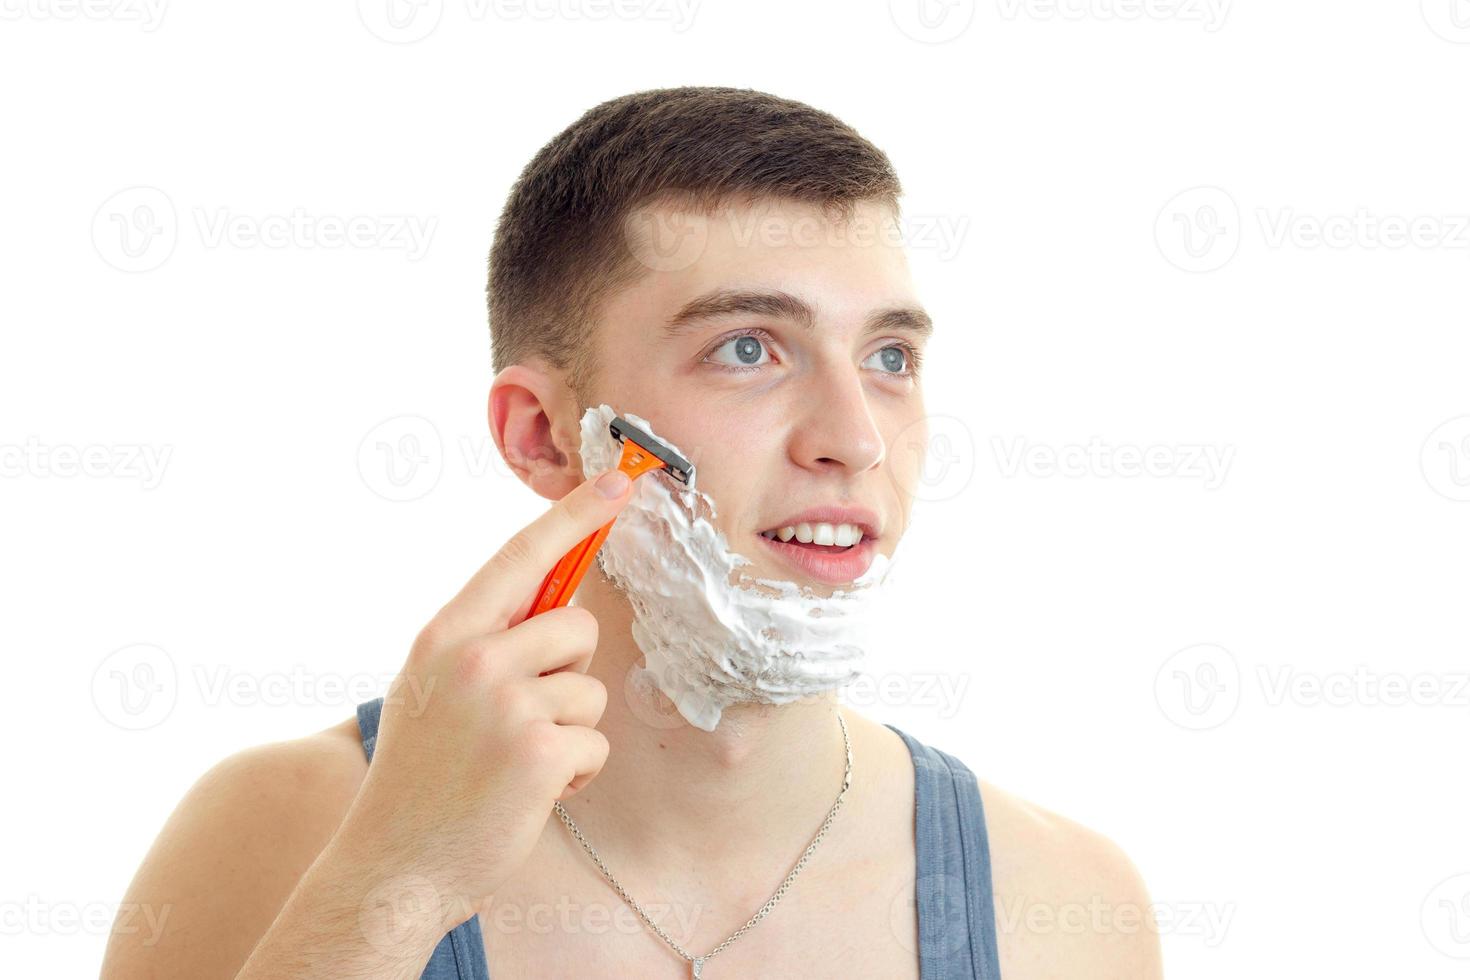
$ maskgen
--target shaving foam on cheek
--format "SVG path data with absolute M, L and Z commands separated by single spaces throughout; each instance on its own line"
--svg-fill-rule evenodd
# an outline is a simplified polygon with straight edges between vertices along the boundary
M 698 474 L 686 489 L 655 470 L 635 481 L 630 501 L 622 508 L 596 558 L 607 578 L 628 596 L 633 612 L 632 636 L 645 658 L 646 680 L 666 694 L 689 724 L 713 732 L 726 706 L 746 701 L 780 705 L 841 687 L 857 679 L 866 656 L 870 621 L 892 562 L 880 552 L 867 572 L 852 583 L 854 588 L 823 597 L 793 582 L 754 578 L 738 570 L 752 561 L 731 549 L 725 535 L 705 518 L 717 516 L 713 500 L 696 489 Z M 643 418 L 602 404 L 588 409 L 581 418 L 581 455 L 586 478 L 618 466 L 622 447 L 608 427 L 618 414 L 683 454 Z

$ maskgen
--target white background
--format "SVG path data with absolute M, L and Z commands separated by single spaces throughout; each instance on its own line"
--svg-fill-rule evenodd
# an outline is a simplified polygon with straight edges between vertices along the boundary
M 382 690 L 418 628 L 542 502 L 509 476 L 488 438 L 484 265 L 496 217 L 513 178 L 541 145 L 596 102 L 639 89 L 691 83 L 754 86 L 834 112 L 886 151 L 902 176 L 914 274 L 938 328 L 926 369 L 933 456 L 896 586 L 904 609 L 873 672 L 896 686 L 847 698 L 966 761 L 982 778 L 1108 834 L 1135 859 L 1164 915 L 1168 976 L 1463 977 L 1470 961 L 1468 554 L 1470 550 L 1470 195 L 1466 191 L 1470 8 L 1463 0 L 1226 4 L 1221 0 L 961 0 L 948 4 L 726 2 L 490 7 L 473 0 L 429 0 L 394 27 L 383 3 L 207 5 L 0 0 L 4 159 L 0 371 L 0 579 L 4 664 L 0 971 L 9 977 L 95 974 L 118 899 L 159 826 L 194 778 L 234 750 L 327 727 Z M 393 484 L 378 443 L 424 456 L 410 483 Z M 249 236 L 296 214 L 309 230 L 269 243 Z M 334 245 L 329 224 L 357 218 L 368 240 Z M 1125 476 L 1116 465 L 1153 446 L 1153 472 Z

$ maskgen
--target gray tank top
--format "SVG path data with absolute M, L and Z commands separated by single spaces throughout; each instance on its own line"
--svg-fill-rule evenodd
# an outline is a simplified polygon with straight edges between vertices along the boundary
M 891 724 L 887 726 L 902 738 L 911 753 L 915 771 L 916 834 L 916 901 L 921 980 L 1000 980 L 989 851 L 984 815 L 976 777 L 963 763 L 949 754 L 926 745 Z M 420 980 L 490 980 L 478 915 L 469 918 L 446 934 L 436 947 Z M 370 764 L 374 752 L 383 697 L 356 706 L 361 739 Z

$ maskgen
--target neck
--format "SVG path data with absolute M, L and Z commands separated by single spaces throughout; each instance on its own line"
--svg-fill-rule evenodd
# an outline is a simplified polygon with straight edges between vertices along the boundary
M 696 867 L 716 874 L 788 866 L 818 828 L 840 792 L 847 753 L 837 713 L 843 710 L 853 744 L 854 788 L 863 762 L 853 715 L 839 706 L 835 692 L 785 705 L 738 704 L 727 707 L 713 733 L 691 726 L 656 687 L 629 683 L 633 667 L 644 660 L 631 635 L 632 611 L 625 598 L 594 569 L 579 588 L 576 604 L 592 611 L 599 620 L 599 642 L 588 672 L 607 685 L 607 705 L 598 727 L 611 743 L 608 759 L 599 775 L 563 806 L 603 856 L 676 874 Z

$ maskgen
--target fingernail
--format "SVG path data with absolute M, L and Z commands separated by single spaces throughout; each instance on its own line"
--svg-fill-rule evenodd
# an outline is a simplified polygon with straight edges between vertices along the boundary
M 625 471 L 619 470 L 611 470 L 599 477 L 595 483 L 595 487 L 601 495 L 609 499 L 614 499 L 622 495 L 628 488 L 631 481 Z

